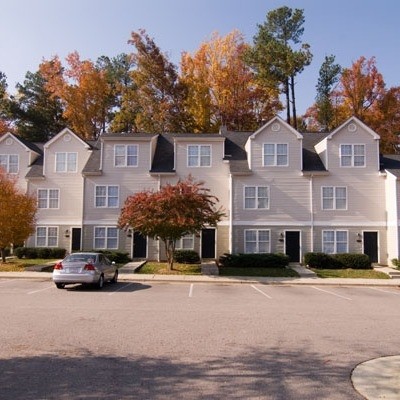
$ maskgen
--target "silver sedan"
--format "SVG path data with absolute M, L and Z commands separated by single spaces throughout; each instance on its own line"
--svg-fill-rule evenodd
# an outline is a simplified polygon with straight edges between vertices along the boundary
M 106 281 L 117 282 L 118 276 L 118 270 L 116 264 L 100 253 L 92 252 L 82 252 L 80 253 L 74 253 L 69 255 L 61 261 L 56 264 L 53 271 L 53 281 L 59 289 L 63 289 L 68 284 L 74 284 L 78 283 L 85 284 L 93 284 L 99 289 L 101 289 Z

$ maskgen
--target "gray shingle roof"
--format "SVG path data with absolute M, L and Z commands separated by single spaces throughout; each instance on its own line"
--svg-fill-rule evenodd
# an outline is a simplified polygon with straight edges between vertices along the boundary
M 315 150 L 314 146 L 330 134 L 327 132 L 320 132 L 318 133 L 302 133 L 303 137 L 303 171 L 327 171 L 322 161 L 319 156 Z
M 400 155 L 396 154 L 391 154 L 389 155 L 381 155 L 380 160 L 380 166 L 382 170 L 386 170 L 388 171 L 397 177 L 400 178 Z

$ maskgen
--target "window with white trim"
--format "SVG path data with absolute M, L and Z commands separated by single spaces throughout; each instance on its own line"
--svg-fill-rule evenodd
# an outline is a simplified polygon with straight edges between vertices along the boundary
M 269 186 L 246 186 L 244 189 L 244 209 L 269 209 Z
M 245 253 L 270 253 L 270 230 L 264 230 L 252 229 L 244 231 L 245 247 Z
M 36 247 L 57 247 L 58 245 L 58 227 L 51 226 L 47 227 L 39 226 L 36 229 Z
M 347 210 L 347 187 L 335 187 L 322 187 L 322 210 Z
M 94 249 L 118 249 L 118 228 L 114 227 L 98 226 L 94 228 Z
M 38 189 L 37 194 L 37 200 L 38 208 L 41 209 L 58 209 L 59 207 L 59 189 Z
M 56 158 L 56 164 L 55 168 L 56 172 L 61 173 L 65 173 L 76 172 L 77 170 L 77 153 L 75 152 L 58 152 L 55 154 Z
M 100 185 L 95 187 L 95 207 L 103 208 L 104 207 L 115 208 L 119 206 L 119 187 L 114 185 L 108 185 L 100 186 Z
M 114 167 L 138 167 L 138 145 L 114 145 Z
M 207 167 L 211 166 L 211 145 L 188 145 L 187 152 L 187 165 L 190 167 Z
M 15 154 L 0 154 L 0 167 L 2 167 L 6 173 L 14 174 L 18 173 L 19 169 L 19 155 Z
M 323 246 L 323 252 L 327 254 L 344 253 L 348 253 L 348 231 L 342 230 L 325 230 L 322 232 Z
M 288 166 L 288 144 L 272 143 L 264 143 L 263 148 L 263 166 Z
M 176 249 L 179 250 L 193 250 L 194 248 L 194 235 L 192 234 L 188 235 L 186 235 L 176 241 L 175 246 Z
M 340 163 L 341 167 L 365 167 L 365 144 L 340 144 Z

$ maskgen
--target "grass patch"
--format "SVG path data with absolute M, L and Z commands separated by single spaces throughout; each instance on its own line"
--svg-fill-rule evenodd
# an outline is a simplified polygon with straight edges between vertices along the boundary
M 55 264 L 57 260 L 41 259 L 20 259 L 16 258 L 14 259 L 9 259 L 4 263 L 0 262 L 0 272 L 21 272 L 25 271 L 29 267 L 39 265 L 43 265 L 53 263 Z M 54 265 L 49 265 L 48 270 L 52 271 Z
M 172 272 L 168 270 L 167 263 L 148 262 L 142 266 L 136 273 L 141 274 L 151 274 L 174 275 L 201 275 L 201 264 L 188 264 L 174 263 Z
M 372 269 L 366 270 L 344 269 L 311 269 L 316 273 L 318 277 L 323 278 L 353 278 L 376 279 L 391 279 L 388 275 L 382 272 L 376 271 Z
M 219 272 L 220 276 L 243 276 L 266 277 L 299 277 L 298 273 L 292 269 L 282 268 L 251 268 L 245 267 L 247 268 L 227 267 L 220 267 Z

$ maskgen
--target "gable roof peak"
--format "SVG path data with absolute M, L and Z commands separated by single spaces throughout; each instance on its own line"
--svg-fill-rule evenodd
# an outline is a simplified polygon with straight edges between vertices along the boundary
M 303 135 L 300 133 L 289 124 L 285 121 L 279 116 L 277 115 L 270 120 L 262 126 L 249 137 L 249 139 L 253 140 L 260 132 L 264 131 L 267 127 L 271 126 L 272 130 L 274 125 L 275 124 L 282 125 L 285 127 L 299 139 L 303 139 Z
M 380 136 L 374 131 L 359 119 L 355 116 L 351 116 L 353 117 L 348 118 L 345 122 L 331 132 L 326 138 L 326 139 L 331 140 L 334 135 L 340 131 L 347 125 L 349 130 L 355 128 L 350 128 L 350 125 L 353 124 L 357 125 L 361 127 L 369 133 L 375 140 L 379 140 Z

